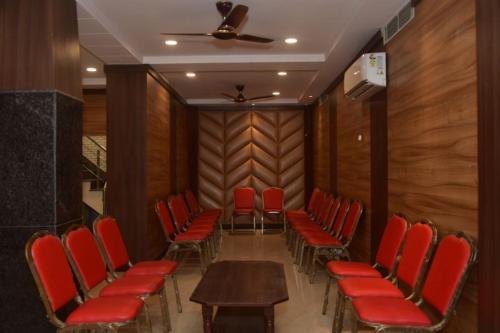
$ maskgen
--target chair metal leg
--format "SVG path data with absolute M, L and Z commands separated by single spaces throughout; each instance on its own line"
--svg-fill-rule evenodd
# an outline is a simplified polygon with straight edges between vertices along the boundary
M 314 283 L 314 280 L 316 272 L 316 264 L 318 256 L 318 249 L 316 248 L 314 248 L 312 257 L 311 261 L 310 282 L 311 284 Z
M 298 266 L 299 272 L 303 272 L 303 263 L 305 248 L 305 242 L 301 244 L 300 251 L 297 257 L 298 261 Z
M 256 218 L 254 214 L 253 216 L 253 231 L 255 235 L 256 232 Z
M 351 332 L 354 333 L 358 333 L 358 321 L 354 313 L 353 312 L 351 319 Z
M 325 315 L 327 310 L 328 302 L 329 298 L 329 294 L 332 281 L 332 279 L 329 275 L 326 282 L 326 286 L 324 296 L 324 300 L 322 310 L 322 314 Z
M 231 216 L 231 233 L 234 233 L 234 216 Z
M 151 316 L 150 315 L 149 307 L 145 302 L 144 305 L 144 311 L 146 324 L 149 326 L 151 332 L 153 331 L 152 324 Z
M 338 302 L 339 310 L 337 319 L 336 324 L 336 332 L 337 332 L 341 333 L 343 328 L 343 324 L 345 309 L 345 305 L 347 300 L 345 296 L 343 296 L 339 291 L 338 296 Z
M 172 274 L 171 277 L 173 283 L 175 295 L 176 295 L 176 301 L 177 305 L 178 313 L 182 313 L 182 307 L 179 290 L 176 276 L 174 275 L 176 274 Z
M 261 218 L 261 232 L 263 236 L 264 233 L 264 216 L 262 213 Z
M 160 301 L 161 312 L 162 318 L 162 325 L 163 331 L 167 333 L 171 331 L 170 314 L 169 316 L 168 304 L 166 298 L 166 289 L 164 290 L 158 294 Z

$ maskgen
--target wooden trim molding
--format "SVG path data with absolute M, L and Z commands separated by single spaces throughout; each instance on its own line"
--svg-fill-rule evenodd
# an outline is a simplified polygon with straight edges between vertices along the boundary
M 478 331 L 483 333 L 500 332 L 500 267 L 500 204 L 500 94 L 500 2 L 496 0 L 476 0 L 477 34 L 477 50 L 478 116 L 479 172 L 479 283 L 479 292 Z

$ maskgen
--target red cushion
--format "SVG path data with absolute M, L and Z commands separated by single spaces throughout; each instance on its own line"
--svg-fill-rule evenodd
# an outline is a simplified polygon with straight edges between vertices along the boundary
M 95 227 L 96 235 L 100 240 L 112 266 L 115 269 L 122 267 L 128 264 L 129 258 L 125 244 L 122 238 L 120 230 L 115 219 L 111 217 L 104 217 L 96 222 Z
M 147 261 L 139 262 L 126 271 L 125 276 L 134 275 L 157 275 L 164 276 L 171 275 L 175 271 L 177 267 L 177 263 L 173 261 L 167 260 L 159 260 L 155 261 Z
M 188 227 L 188 232 L 197 232 L 210 234 L 213 232 L 214 228 L 213 226 L 203 225 L 192 225 Z
M 191 224 L 192 225 L 198 225 L 196 224 L 205 225 L 214 225 L 216 224 L 216 220 L 212 218 L 195 218 Z
M 337 281 L 338 288 L 344 295 L 353 298 L 373 296 L 384 297 L 404 298 L 404 293 L 387 279 L 379 278 L 369 278 L 351 277 L 349 278 L 341 279 Z
M 403 218 L 394 214 L 389 220 L 383 234 L 378 251 L 376 257 L 376 262 L 381 264 L 383 267 L 389 271 L 392 271 L 400 248 L 407 230 L 407 221 Z
M 388 325 L 403 326 L 429 326 L 432 324 L 430 319 L 412 302 L 404 299 L 396 298 L 374 297 L 363 297 L 361 298 L 353 299 L 352 302 L 353 307 L 362 321 L 373 323 L 379 323 Z
M 107 285 L 100 291 L 99 296 L 125 296 L 123 295 L 137 296 L 146 295 L 158 292 L 162 287 L 164 283 L 164 278 L 159 276 L 125 276 L 117 279 Z
M 242 209 L 234 209 L 233 211 L 233 215 L 247 215 L 255 213 L 253 208 L 247 209 L 240 208 Z
M 336 238 L 329 235 L 328 236 L 318 235 L 309 235 L 311 236 L 304 237 L 304 239 L 309 245 L 318 246 L 324 246 L 341 247 L 343 244 Z
M 233 190 L 234 204 L 235 211 L 242 210 L 248 210 L 252 211 L 254 207 L 255 193 L 255 189 L 248 187 L 243 187 L 239 188 L 236 188 Z
M 326 266 L 328 270 L 333 276 L 344 277 L 350 276 L 355 277 L 382 277 L 381 273 L 366 263 L 359 262 L 341 261 L 332 261 L 327 262 Z
M 282 212 L 284 209 L 283 205 L 284 195 L 284 191 L 279 188 L 268 188 L 262 191 L 262 200 L 263 210 L 266 212 Z
M 51 305 L 52 310 L 57 310 L 77 296 L 77 292 L 72 273 L 61 242 L 56 236 L 49 234 L 36 239 L 31 246 L 31 254 L 33 258 L 33 262 L 37 271 Z
M 188 232 L 177 235 L 175 238 L 175 241 L 202 241 L 206 240 L 209 236 L 209 234 L 205 232 Z
M 158 216 L 162 224 L 164 229 L 168 234 L 167 236 L 175 233 L 175 228 L 168 209 L 163 201 L 158 201 L 156 204 L 155 208 Z
M 105 323 L 126 322 L 135 319 L 139 314 L 144 305 L 143 301 L 135 297 L 118 296 L 120 297 L 103 297 L 90 299 L 80 306 L 67 317 L 66 324 L 73 325 L 89 323 Z

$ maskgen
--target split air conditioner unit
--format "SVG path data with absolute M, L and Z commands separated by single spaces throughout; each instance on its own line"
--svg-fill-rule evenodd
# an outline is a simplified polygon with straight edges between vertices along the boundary
M 365 100 L 386 87 L 386 53 L 368 53 L 362 55 L 359 59 L 354 62 L 344 74 L 344 91 L 346 96 L 354 100 Z

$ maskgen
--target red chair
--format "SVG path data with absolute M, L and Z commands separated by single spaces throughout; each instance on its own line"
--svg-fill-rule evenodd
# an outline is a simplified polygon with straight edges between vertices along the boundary
M 342 332 L 345 307 L 346 301 L 361 297 L 387 297 L 412 299 L 416 294 L 422 282 L 424 273 L 437 240 L 437 231 L 430 221 L 426 220 L 422 220 L 412 225 L 407 233 L 398 265 L 395 278 L 391 280 L 382 278 L 348 277 L 337 281 L 338 291 L 338 295 L 333 325 L 333 332 Z
M 459 232 L 445 237 L 440 241 L 419 297 L 415 302 L 402 298 L 376 297 L 362 297 L 352 300 L 353 316 L 353 325 L 352 332 L 358 332 L 358 323 L 374 328 L 376 332 L 392 330 L 407 331 L 438 331 L 444 328 L 451 316 L 458 300 L 472 266 L 477 261 L 477 251 L 471 239 L 463 233 Z
M 309 264 L 306 263 L 307 271 L 310 276 L 310 283 L 313 283 L 316 271 L 316 264 L 320 255 L 326 256 L 326 257 L 339 259 L 344 258 L 350 261 L 350 256 L 348 248 L 354 236 L 363 212 L 363 204 L 359 201 L 354 201 L 350 206 L 346 215 L 345 216 L 343 225 L 338 236 L 326 235 L 322 234 L 316 235 L 312 234 L 304 237 L 304 242 L 309 247 L 311 254 Z M 342 204 L 339 213 L 339 215 L 343 214 L 343 210 L 344 204 Z
M 220 218 L 222 214 L 222 210 L 218 208 L 207 209 L 203 210 L 200 207 L 196 198 L 196 197 L 192 191 L 188 189 L 188 190 L 185 191 L 185 197 L 189 207 L 191 213 L 193 217 L 206 216 L 215 217 L 218 219 Z
M 398 254 L 409 226 L 408 219 L 400 214 L 395 214 L 389 219 L 384 231 L 384 233 L 378 248 L 377 254 L 373 265 L 361 262 L 341 261 L 333 260 L 328 262 L 326 266 L 329 277 L 326 284 L 322 314 L 325 314 L 327 309 L 329 292 L 332 280 L 337 280 L 348 277 L 374 277 L 376 278 L 384 276 L 387 280 L 393 277 Z M 385 276 L 380 272 L 381 270 L 385 271 Z
M 311 217 L 314 215 L 314 211 L 319 204 L 323 195 L 323 192 L 318 188 L 314 188 L 311 194 L 306 211 L 302 210 L 287 210 L 286 213 L 286 219 L 289 220 L 293 219 L 295 217 L 307 216 Z
M 58 328 L 57 332 L 65 330 L 78 332 L 82 330 L 108 330 L 116 332 L 118 328 L 135 322 L 137 331 L 140 332 L 140 323 L 138 318 L 144 307 L 144 302 L 140 299 L 128 296 L 100 297 L 83 301 L 77 291 L 74 281 L 73 276 L 60 240 L 57 236 L 47 232 L 39 232 L 34 234 L 26 244 L 25 253 L 27 261 L 46 311 L 48 320 Z M 78 305 L 64 320 L 58 317 L 57 312 L 74 300 Z
M 208 237 L 206 243 L 206 251 L 209 260 L 215 257 L 216 253 L 216 244 L 219 238 L 218 234 L 219 228 L 216 228 L 216 221 L 213 219 L 197 219 L 191 223 L 190 219 L 190 215 L 184 200 L 181 195 L 169 197 L 168 203 L 173 220 L 177 228 L 180 233 L 193 232 L 201 234 L 205 233 Z
M 104 287 L 97 292 L 99 297 L 134 296 L 144 300 L 153 296 L 158 296 L 160 300 L 162 319 L 162 326 L 165 333 L 171 331 L 171 326 L 166 297 L 164 290 L 164 279 L 160 276 L 126 276 L 113 280 L 111 274 L 108 274 L 105 264 L 93 235 L 89 229 L 80 225 L 74 225 L 69 228 L 63 236 L 63 243 L 74 271 L 81 288 L 86 298 L 93 298 L 93 292 L 95 288 L 104 283 Z M 145 308 L 148 313 L 147 303 Z
M 172 280 L 176 297 L 178 313 L 182 313 L 182 308 L 175 272 L 178 264 L 174 261 L 166 260 L 144 261 L 136 263 L 132 265 L 118 225 L 115 219 L 111 217 L 101 217 L 95 221 L 93 225 L 94 233 L 100 246 L 109 270 L 114 277 L 118 277 L 117 271 L 125 271 L 123 276 L 135 276 L 154 275 L 163 277 L 165 280 L 165 289 L 167 288 L 166 283 L 167 277 L 170 277 Z
M 271 187 L 263 190 L 261 196 L 262 194 L 262 204 L 261 225 L 261 229 L 262 235 L 264 232 L 264 218 L 269 217 L 271 218 L 276 217 L 276 219 L 283 218 L 283 224 L 284 232 L 286 232 L 285 212 L 284 203 L 284 193 L 283 189 L 275 187 Z
M 202 274 L 205 272 L 209 259 L 204 250 L 208 248 L 207 241 L 208 243 L 209 234 L 205 232 L 190 232 L 178 233 L 172 220 L 168 209 L 163 201 L 158 200 L 155 205 L 155 210 L 169 245 L 166 256 L 164 257 L 168 258 L 173 254 L 175 259 L 179 252 L 193 251 L 198 252 L 200 260 L 200 265 Z
M 256 224 L 254 204 L 255 200 L 255 189 L 248 187 L 241 187 L 233 189 L 233 197 L 234 205 L 233 212 L 231 218 L 231 232 L 234 232 L 234 220 L 239 217 L 243 216 L 247 216 L 252 217 L 253 221 L 253 231 L 256 232 Z

